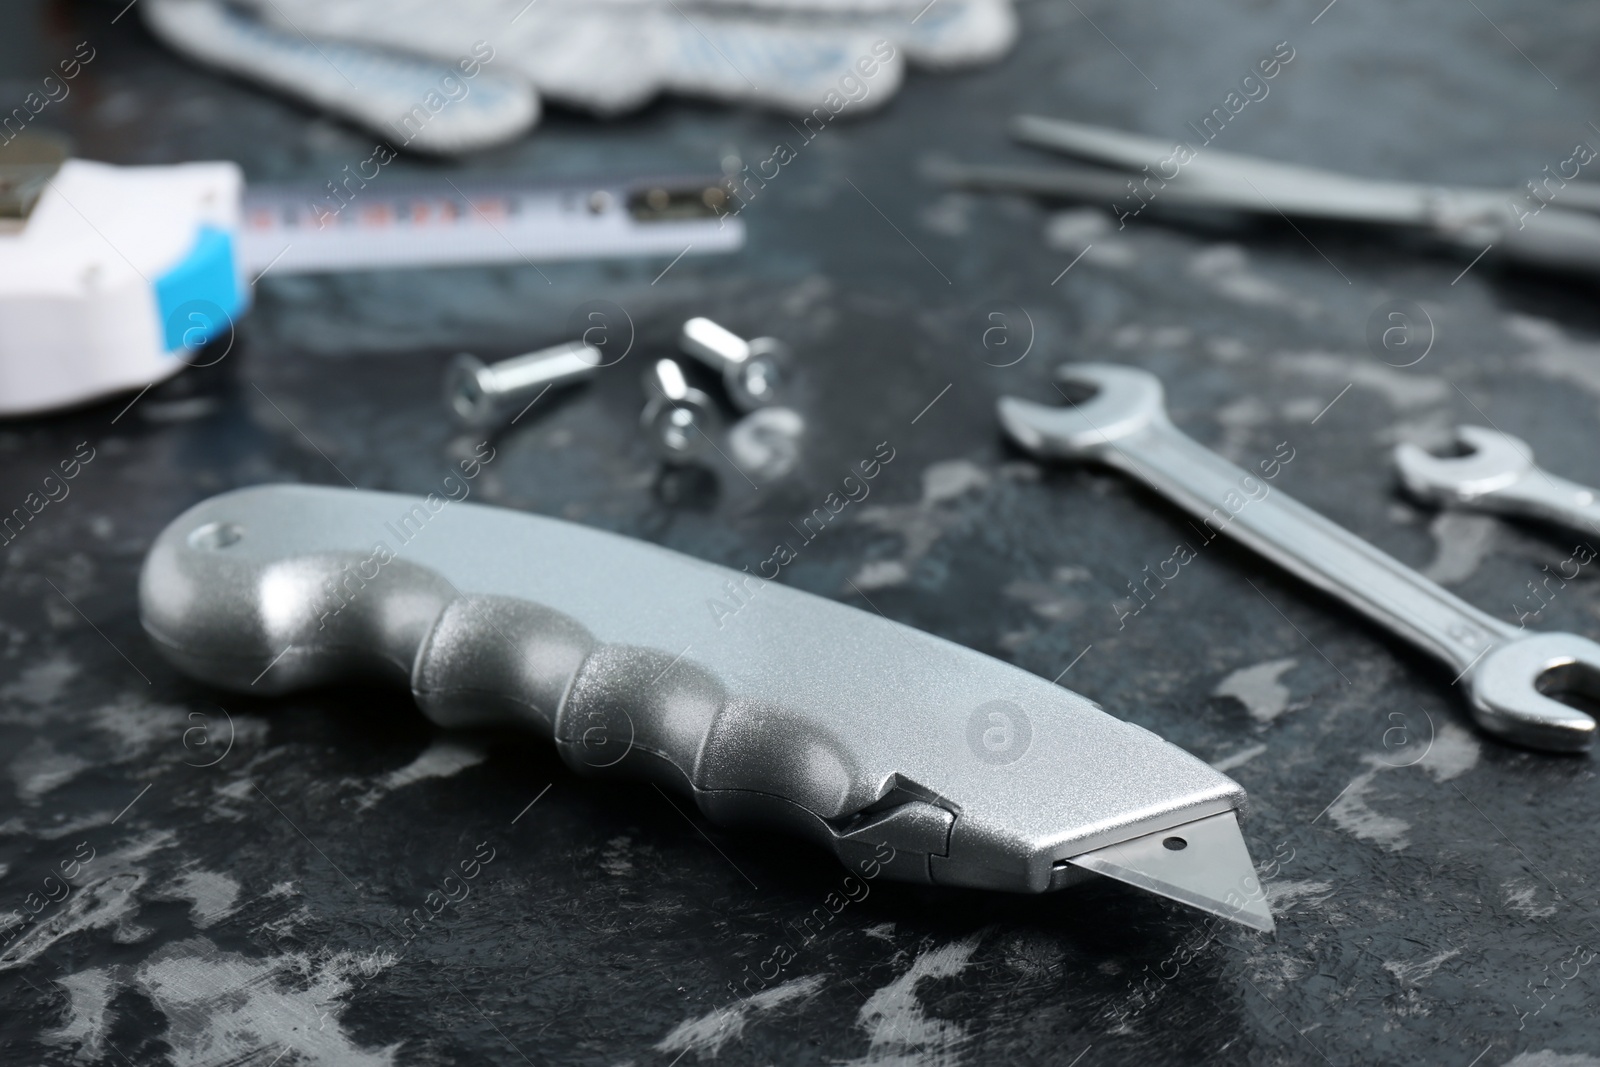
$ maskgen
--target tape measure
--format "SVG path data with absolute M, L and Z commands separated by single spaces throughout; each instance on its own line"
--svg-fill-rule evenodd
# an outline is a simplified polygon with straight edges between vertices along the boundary
M 328 188 L 269 187 L 245 190 L 241 170 L 228 161 L 125 168 L 69 158 L 63 141 L 25 134 L 0 148 L 0 417 L 48 411 L 151 385 L 204 358 L 199 350 L 230 329 L 251 303 L 251 285 L 261 274 L 546 261 L 592 257 L 703 254 L 733 251 L 743 244 L 743 223 L 725 211 L 727 192 L 720 179 L 617 180 L 549 185 L 467 182 L 369 184 L 350 198 L 331 197 Z
M 60 142 L 17 138 L 0 153 L 0 414 L 13 415 L 53 409 L 159 381 L 184 368 L 186 358 L 228 327 L 249 305 L 249 286 L 235 249 L 243 175 L 233 163 L 203 163 L 127 168 L 66 158 Z
M 738 250 L 744 239 L 743 221 L 728 212 L 728 192 L 722 179 L 667 178 L 536 185 L 446 180 L 438 183 L 401 183 L 358 189 L 346 200 L 324 187 L 250 188 L 245 197 L 240 242 L 241 256 L 253 269 L 301 273 L 381 267 L 530 262 L 623 256 L 707 254 Z

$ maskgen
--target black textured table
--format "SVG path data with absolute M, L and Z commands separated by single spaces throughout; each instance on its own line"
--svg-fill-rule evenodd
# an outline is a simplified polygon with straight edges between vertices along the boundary
M 0 427 L 0 511 L 21 505 L 51 467 L 84 451 L 79 476 L 4 547 L 0 584 L 0 726 L 10 778 L 0 826 L 0 911 L 17 913 L 0 960 L 0 1060 L 8 1064 L 872 1063 L 1593 1065 L 1599 1063 L 1593 822 L 1600 798 L 1591 758 L 1543 756 L 1496 743 L 1474 730 L 1445 671 L 1227 542 L 1204 545 L 1133 615 L 1128 588 L 1196 538 L 1180 512 L 1106 471 L 1043 468 L 1003 444 L 992 411 L 999 394 L 1051 397 L 1050 370 L 1064 358 L 1126 360 L 1161 374 L 1177 424 L 1242 464 L 1292 454 L 1274 483 L 1503 619 L 1593 634 L 1600 626 L 1594 566 L 1534 597 L 1583 539 L 1494 519 L 1429 513 L 1398 496 L 1387 454 L 1397 440 L 1439 441 L 1456 422 L 1491 424 L 1524 438 L 1557 473 L 1599 483 L 1600 325 L 1591 282 L 1503 271 L 1341 227 L 1132 218 L 945 191 L 922 176 L 935 159 L 1033 161 L 1001 129 L 1014 111 L 1054 113 L 1166 137 L 1203 118 L 1282 40 L 1295 57 L 1217 138 L 1217 147 L 1377 176 L 1516 187 L 1597 140 L 1596 7 L 1527 10 L 1511 3 L 1161 4 L 1158 9 L 1038 1 L 1023 5 L 1024 40 L 1002 66 L 953 78 L 914 76 L 891 108 L 818 135 L 745 210 L 749 245 L 735 256 L 650 260 L 266 279 L 228 357 L 145 395 Z M 1110 882 L 1032 899 L 887 885 L 815 918 L 846 872 L 810 846 L 717 830 L 655 788 L 578 778 L 533 739 L 435 732 L 401 692 L 347 689 L 266 702 L 227 697 L 190 683 L 160 661 L 138 628 L 134 580 L 150 539 L 185 506 L 233 486 L 288 480 L 427 493 L 470 446 L 440 415 L 439 375 L 457 349 L 498 356 L 561 340 L 569 312 L 589 299 L 618 303 L 637 326 L 632 356 L 587 389 L 545 402 L 502 438 L 473 498 L 627 533 L 736 568 L 757 563 L 884 441 L 895 453 L 882 475 L 783 571 L 783 581 L 917 626 L 1055 678 L 1222 767 L 1251 792 L 1246 834 L 1272 896 L 1279 931 L 1266 938 Z M 256 180 L 320 180 L 370 153 L 369 137 L 175 60 L 111 5 L 19 5 L 0 41 L 4 109 L 85 38 L 98 55 L 48 118 L 90 157 L 127 164 L 232 157 Z M 799 353 L 803 447 L 790 473 L 748 478 L 718 457 L 702 471 L 663 474 L 638 430 L 639 371 L 691 313 L 787 339 Z M 781 117 L 667 102 L 606 126 L 558 111 L 531 138 L 468 163 L 473 172 L 537 177 L 701 169 L 732 152 L 755 161 L 792 134 Z M 1368 344 L 1374 311 L 1412 300 L 1434 323 L 1428 355 L 1410 367 Z M 1002 368 L 981 339 L 999 309 L 1025 358 Z M 739 984 L 778 955 L 781 973 L 752 997 Z

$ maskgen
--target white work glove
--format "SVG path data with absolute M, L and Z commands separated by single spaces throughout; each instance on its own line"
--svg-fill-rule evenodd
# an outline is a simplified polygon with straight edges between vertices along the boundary
M 437 153 L 463 152 L 511 140 L 537 122 L 540 96 L 605 116 L 635 109 L 663 92 L 732 101 L 746 99 L 825 123 L 842 110 L 861 111 L 881 106 L 899 87 L 906 64 L 944 70 L 995 60 L 1007 50 L 1017 31 L 1010 0 L 620 0 L 144 0 L 140 7 L 151 30 L 172 47 L 206 64 L 245 76 L 367 126 L 397 146 Z

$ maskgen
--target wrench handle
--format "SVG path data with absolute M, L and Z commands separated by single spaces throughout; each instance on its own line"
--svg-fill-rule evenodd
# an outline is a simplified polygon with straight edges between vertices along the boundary
M 1600 540 L 1600 493 L 1593 489 L 1536 468 L 1506 489 L 1483 494 L 1473 499 L 1474 506 L 1501 513 L 1532 518 L 1593 535 Z
M 1267 481 L 1242 469 L 1193 441 L 1163 418 L 1099 451 L 1100 460 L 1133 476 L 1198 517 L 1206 542 L 1225 533 L 1322 591 L 1342 601 L 1464 673 L 1494 644 L 1517 633 L 1514 628 L 1476 609 L 1407 566 L 1280 491 L 1273 491 Z
M 1586 212 L 1564 208 L 1549 208 L 1529 212 L 1514 226 L 1507 217 L 1495 243 L 1501 253 L 1514 260 L 1546 268 L 1588 271 L 1600 270 L 1600 219 Z M 1479 244 L 1474 238 L 1469 247 Z

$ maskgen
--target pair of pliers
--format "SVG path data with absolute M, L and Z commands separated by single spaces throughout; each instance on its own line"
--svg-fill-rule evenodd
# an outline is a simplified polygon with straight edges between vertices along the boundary
M 935 168 L 933 177 L 962 188 L 1018 192 L 1088 202 L 1108 201 L 1122 224 L 1146 209 L 1217 209 L 1276 217 L 1351 222 L 1409 231 L 1480 258 L 1491 250 L 1514 262 L 1546 268 L 1600 271 L 1600 184 L 1575 180 L 1582 162 L 1573 156 L 1573 175 L 1543 173 L 1524 191 L 1373 180 L 1226 152 L 1212 147 L 1202 138 L 1173 142 L 1052 118 L 1024 115 L 1013 118 L 1008 130 L 1017 141 L 1088 161 L 1049 168 L 945 163 Z

